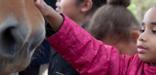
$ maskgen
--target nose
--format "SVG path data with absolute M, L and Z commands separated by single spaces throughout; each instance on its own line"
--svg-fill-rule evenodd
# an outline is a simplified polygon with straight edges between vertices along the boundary
M 9 46 L 8 47 L 12 45 L 14 42 L 15 44 L 15 40 L 14 31 L 16 28 L 16 26 L 12 25 L 8 25 L 8 26 L 2 29 L 1 29 L 0 33 L 1 39 L 1 44 L 5 46 Z
M 138 41 L 145 42 L 146 42 L 147 38 L 146 32 L 144 32 L 140 34 L 138 38 Z
M 0 57 L 5 57 L 9 58 L 15 56 L 17 52 L 19 46 L 18 46 L 20 42 L 18 41 L 22 39 L 19 38 L 21 37 L 18 31 L 18 21 L 17 23 L 16 19 L 9 18 L 4 21 L 5 22 L 0 23 Z

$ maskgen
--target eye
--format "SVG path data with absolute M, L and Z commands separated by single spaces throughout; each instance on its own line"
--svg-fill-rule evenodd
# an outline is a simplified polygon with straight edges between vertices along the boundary
M 139 32 L 142 33 L 146 30 L 143 29 L 140 29 Z
M 152 30 L 152 33 L 156 34 L 156 30 Z
M 141 26 L 139 32 L 142 33 L 146 30 L 145 29 L 144 26 Z

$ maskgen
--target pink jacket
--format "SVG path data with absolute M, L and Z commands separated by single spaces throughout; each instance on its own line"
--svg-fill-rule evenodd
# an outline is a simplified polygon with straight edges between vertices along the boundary
M 84 30 L 77 24 L 71 20 L 67 17 L 66 18 L 65 16 L 64 21 L 59 31 L 54 35 L 49 37 L 48 39 L 50 43 L 66 60 L 71 63 L 74 68 L 82 75 L 156 75 L 156 65 L 155 67 L 145 63 L 140 60 L 137 55 L 130 57 L 129 57 L 125 55 L 121 55 L 119 54 L 117 49 L 109 45 L 107 45 L 98 40 L 97 40 L 90 35 L 89 33 Z

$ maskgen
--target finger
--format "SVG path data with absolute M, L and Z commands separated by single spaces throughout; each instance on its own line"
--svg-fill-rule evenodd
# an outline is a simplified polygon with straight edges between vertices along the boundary
M 42 0 L 36 0 L 35 4 L 36 6 L 40 11 L 43 15 L 44 16 L 48 15 L 49 11 L 50 10 L 48 5 Z
M 41 4 L 41 0 L 35 0 L 35 4 L 38 6 L 42 5 Z

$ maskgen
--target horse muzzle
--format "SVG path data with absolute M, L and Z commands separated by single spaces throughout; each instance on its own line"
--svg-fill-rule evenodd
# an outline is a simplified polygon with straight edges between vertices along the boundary
M 10 17 L 8 18 L 2 23 L 0 23 L 0 59 L 3 58 L 3 59 L 6 58 L 11 58 L 15 57 L 18 51 L 19 49 L 20 51 L 20 46 L 21 48 L 23 44 L 24 46 L 24 41 L 28 33 L 28 30 L 26 30 L 26 27 L 22 27 L 25 25 L 18 25 L 23 23 L 20 23 L 15 19 L 11 17 Z

